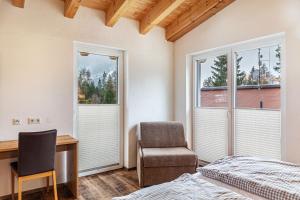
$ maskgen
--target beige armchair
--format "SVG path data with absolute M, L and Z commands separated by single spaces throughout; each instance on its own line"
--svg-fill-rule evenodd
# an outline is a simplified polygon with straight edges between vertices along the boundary
M 177 122 L 141 122 L 138 133 L 138 141 L 137 164 L 137 169 L 140 187 L 154 185 L 173 180 L 184 173 L 195 173 L 198 162 L 196 154 L 187 148 L 187 144 L 185 139 L 183 125 Z

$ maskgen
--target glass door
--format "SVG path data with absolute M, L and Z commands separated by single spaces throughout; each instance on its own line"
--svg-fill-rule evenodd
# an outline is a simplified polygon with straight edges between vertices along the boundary
M 193 57 L 193 135 L 193 147 L 200 160 L 208 162 L 214 161 L 227 155 L 255 156 L 264 158 L 283 159 L 284 154 L 283 150 L 282 135 L 282 103 L 284 99 L 282 87 L 284 79 L 284 68 L 282 65 L 283 35 L 276 35 L 229 46 L 220 50 L 215 50 L 205 53 Z
M 76 98 L 76 124 L 77 134 L 79 141 L 79 171 L 81 175 L 88 175 L 122 167 L 122 159 L 123 105 L 123 81 L 122 77 L 123 71 L 123 59 L 121 51 L 106 49 L 101 47 L 84 45 L 77 45 L 75 54 L 76 58 L 76 89 L 77 93 Z
M 259 48 L 247 48 L 234 50 L 235 84 L 235 107 L 234 112 L 235 118 L 234 122 L 235 130 L 235 155 L 248 155 L 268 158 L 281 159 L 281 46 L 278 42 L 271 45 L 257 45 Z
M 228 134 L 230 128 L 228 114 L 230 106 L 230 90 L 228 76 L 230 70 L 228 70 L 229 55 L 225 52 L 215 52 L 217 53 L 198 56 L 193 58 L 194 64 L 194 88 L 193 125 L 193 141 L 194 149 L 200 160 L 207 162 L 211 162 L 228 155 L 228 143 L 229 139 Z

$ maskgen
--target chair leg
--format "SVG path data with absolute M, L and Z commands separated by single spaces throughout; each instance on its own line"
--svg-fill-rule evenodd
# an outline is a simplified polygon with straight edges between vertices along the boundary
M 11 170 L 11 196 L 12 200 L 14 200 L 15 190 L 14 192 L 15 186 L 15 176 L 12 168 Z
M 22 180 L 23 182 L 22 178 L 19 177 L 18 180 L 18 200 L 22 200 Z
M 57 187 L 56 183 L 57 185 L 56 180 L 56 173 L 54 170 L 52 173 L 53 185 L 54 199 L 54 200 L 58 200 L 57 191 Z

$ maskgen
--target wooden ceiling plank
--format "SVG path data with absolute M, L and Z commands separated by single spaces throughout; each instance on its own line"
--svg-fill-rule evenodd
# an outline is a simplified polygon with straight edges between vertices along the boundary
M 66 17 L 70 18 L 74 18 L 74 17 L 76 14 L 78 10 L 81 3 L 81 0 L 65 0 L 64 15 Z
M 190 12 L 186 12 L 181 15 L 173 22 L 166 28 L 166 39 L 169 41 L 174 42 L 185 34 L 193 29 L 198 26 L 205 21 L 236 0 L 205 0 L 204 3 L 198 4 L 199 5 L 193 7 Z
M 112 0 L 112 2 L 108 9 L 106 13 L 106 26 L 113 27 L 117 22 L 123 14 L 130 6 L 133 0 Z
M 24 8 L 25 4 L 25 0 L 11 0 L 13 5 L 20 8 Z
M 165 0 L 163 1 L 159 1 L 157 5 L 152 8 L 149 13 L 147 13 L 145 17 L 141 20 L 140 25 L 140 32 L 141 34 L 145 34 L 151 30 L 154 26 L 158 24 L 162 21 L 170 14 L 182 4 L 185 0 Z

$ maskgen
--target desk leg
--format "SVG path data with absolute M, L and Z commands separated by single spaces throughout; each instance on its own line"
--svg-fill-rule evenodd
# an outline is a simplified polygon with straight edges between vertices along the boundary
M 78 144 L 72 144 L 74 145 L 70 145 L 68 150 L 67 157 L 67 174 L 68 180 L 67 185 L 68 189 L 72 192 L 73 196 L 77 199 L 79 197 L 78 184 Z

